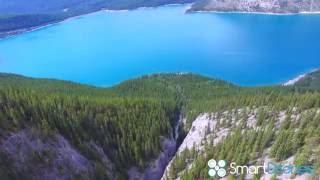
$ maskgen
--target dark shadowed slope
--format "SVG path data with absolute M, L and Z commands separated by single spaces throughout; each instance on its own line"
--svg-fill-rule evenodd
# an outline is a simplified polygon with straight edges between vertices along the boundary
M 303 88 L 318 89 L 320 88 L 320 70 L 316 70 L 312 72 L 307 74 L 299 80 L 294 84 L 295 86 Z
M 26 4 L 26 1 L 22 0 L 0 0 L 0 37 L 4 37 L 10 35 L 29 30 L 38 26 L 42 26 L 51 23 L 63 20 L 67 18 L 79 15 L 97 11 L 103 9 L 112 9 L 116 10 L 125 9 L 134 9 L 140 7 L 154 7 L 167 4 L 182 3 L 189 3 L 195 0 L 129 0 L 49 0 L 45 1 L 41 0 L 29 0 Z

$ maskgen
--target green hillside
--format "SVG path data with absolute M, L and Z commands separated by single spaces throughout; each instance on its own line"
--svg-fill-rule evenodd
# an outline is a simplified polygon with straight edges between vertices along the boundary
M 183 128 L 186 134 L 192 122 L 200 113 L 222 111 L 243 107 L 254 107 L 271 106 L 273 110 L 281 110 L 290 107 L 297 107 L 301 109 L 308 109 L 320 106 L 320 92 L 306 88 L 277 86 L 273 87 L 250 88 L 237 86 L 227 82 L 193 74 L 159 74 L 147 76 L 127 81 L 111 88 L 100 88 L 63 81 L 47 79 L 37 79 L 9 74 L 0 74 L 0 141 L 0 179 L 33 179 L 42 175 L 47 169 L 55 169 L 54 177 L 69 177 L 73 179 L 128 179 L 127 170 L 131 167 L 137 167 L 142 170 L 160 153 L 162 139 L 171 136 L 179 115 L 188 118 Z M 56 159 L 61 158 L 59 144 L 63 142 L 57 137 L 63 137 L 73 149 L 67 152 L 78 152 L 74 156 L 87 161 L 81 166 L 71 160 L 66 159 L 62 162 L 57 163 Z M 22 159 L 12 154 L 16 151 L 27 157 Z M 31 144 L 29 149 L 24 146 L 20 147 L 18 142 Z M 45 147 L 49 146 L 52 148 L 40 148 L 34 145 L 34 141 Z M 304 147 L 305 143 L 301 143 L 298 148 Z M 76 169 L 85 166 L 82 170 Z
M 313 89 L 319 89 L 320 87 L 320 70 L 316 70 L 312 72 L 307 74 L 307 75 L 295 83 L 295 86 L 302 88 Z

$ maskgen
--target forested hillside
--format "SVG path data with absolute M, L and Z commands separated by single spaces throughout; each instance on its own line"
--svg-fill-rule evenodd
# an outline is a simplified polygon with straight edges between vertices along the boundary
M 320 88 L 320 70 L 316 70 L 312 72 L 307 74 L 295 83 L 294 85 L 299 87 L 301 88 L 318 89 Z
M 208 167 L 207 163 L 209 159 L 225 160 L 229 163 L 234 162 L 240 165 L 263 165 L 263 163 L 274 162 L 285 164 L 294 164 L 298 166 L 310 166 L 314 168 L 314 174 L 291 174 L 287 175 L 279 173 L 272 175 L 266 175 L 261 172 L 254 176 L 245 173 L 237 176 L 228 175 L 227 179 L 255 179 L 266 178 L 271 179 L 308 178 L 316 178 L 320 173 L 320 120 L 320 96 L 318 82 L 319 84 L 319 70 L 307 74 L 293 85 L 280 87 L 248 88 L 241 88 L 240 93 L 230 93 L 227 97 L 220 96 L 213 98 L 207 97 L 206 100 L 199 101 L 195 100 L 190 103 L 190 109 L 189 113 L 193 122 L 183 142 L 179 148 L 176 155 L 169 164 L 162 178 L 163 180 L 180 178 L 184 180 L 203 179 L 208 179 Z
M 67 18 L 97 11 L 104 9 L 118 10 L 127 9 L 134 9 L 140 7 L 154 7 L 167 4 L 184 3 L 189 3 L 195 0 L 129 0 L 45 0 L 47 1 L 39 0 L 29 0 L 26 4 L 26 1 L 22 0 L 0 0 L 0 38 L 13 34 L 29 30 L 38 26 L 42 26 L 51 23 L 57 22 L 63 20 Z
M 172 135 L 172 126 L 177 118 L 178 108 L 174 100 L 169 98 L 161 99 L 139 97 L 135 98 L 125 97 L 118 97 L 106 89 L 101 89 L 59 81 L 30 79 L 19 76 L 7 75 L 0 75 L 0 130 L 1 146 L 0 155 L 1 177 L 9 179 L 21 179 L 25 177 L 32 179 L 43 178 L 49 173 L 53 179 L 82 177 L 84 179 L 103 179 L 107 177 L 111 179 L 127 179 L 126 169 L 133 165 L 143 169 L 151 159 L 158 155 L 161 149 L 161 137 L 166 137 Z M 76 151 L 78 156 L 82 158 L 74 162 L 62 156 L 59 147 L 65 141 L 71 144 L 67 151 L 71 157 Z M 53 168 L 53 173 L 45 172 Z M 18 152 L 22 156 L 17 156 L 14 152 Z M 63 162 L 55 162 L 60 158 Z M 53 144 L 51 148 L 47 143 Z
M 257 111 L 256 115 L 259 119 L 256 123 L 263 131 L 256 132 L 252 130 L 240 120 L 246 113 L 239 114 L 235 120 L 226 119 L 220 122 L 218 128 L 229 127 L 232 132 L 238 133 L 234 136 L 230 134 L 227 138 L 238 138 L 231 142 L 256 143 L 259 150 L 248 148 L 235 153 L 232 148 L 238 148 L 237 144 L 228 144 L 225 140 L 215 146 L 205 146 L 205 152 L 213 156 L 218 153 L 220 157 L 245 163 L 259 156 L 267 146 L 272 148 L 271 156 L 281 160 L 298 153 L 302 159 L 310 148 L 318 148 L 317 138 L 320 137 L 317 133 L 318 116 L 313 116 L 320 104 L 320 94 L 316 89 L 296 86 L 284 87 L 280 86 L 252 88 L 246 87 L 240 87 L 224 81 L 192 74 L 157 74 L 126 81 L 111 88 L 98 88 L 69 82 L 47 79 L 36 79 L 10 74 L 0 74 L 0 179 L 19 179 L 23 178 L 32 179 L 85 179 L 128 179 L 131 174 L 127 171 L 135 166 L 141 172 L 163 151 L 163 140 L 172 138 L 175 134 L 174 130 L 180 116 L 182 119 L 179 138 L 183 141 L 184 137 L 188 134 L 194 120 L 201 114 L 215 112 L 221 115 L 226 111 L 233 112 L 237 109 L 247 109 L 247 113 Z M 283 111 L 287 114 L 296 114 L 302 112 L 309 112 L 314 113 L 296 122 L 287 121 L 277 129 L 270 128 L 277 126 L 276 115 Z M 297 130 L 305 136 L 287 150 L 276 149 L 284 146 L 280 137 L 273 134 L 283 133 L 286 139 L 295 138 L 293 132 Z M 186 172 L 184 176 L 190 178 L 203 177 L 206 170 L 205 164 L 199 164 L 197 169 Z M 255 137 L 260 137 L 259 133 L 267 133 L 272 133 L 266 143 L 260 139 L 245 140 L 256 133 Z M 191 157 L 195 163 L 205 163 L 202 158 L 203 153 L 198 152 Z M 177 164 L 174 172 L 168 171 L 173 176 L 187 168 L 183 162 L 181 166 Z M 248 129 L 248 134 L 239 134 L 240 129 Z M 230 146 L 230 151 L 221 151 L 225 146 Z M 244 152 L 248 155 L 240 160 Z M 253 152 L 259 152 L 254 157 Z M 226 117 L 233 117 L 227 113 Z M 307 162 L 305 159 L 300 162 Z
M 184 180 L 203 179 L 208 179 L 208 160 L 213 159 L 219 160 L 223 159 L 230 163 L 234 162 L 240 165 L 262 165 L 266 162 L 274 162 L 286 164 L 294 164 L 298 166 L 314 166 L 315 176 L 320 174 L 320 125 L 320 94 L 317 92 L 306 92 L 304 93 L 298 93 L 282 95 L 253 96 L 251 97 L 234 99 L 234 101 L 219 101 L 219 104 L 225 104 L 225 108 L 220 108 L 212 110 L 207 110 L 200 114 L 193 123 L 177 154 L 167 169 L 163 179 L 175 179 L 179 177 Z M 249 176 L 245 173 L 237 176 L 229 176 L 228 179 L 248 179 L 272 178 L 267 176 L 262 171 L 255 176 Z M 301 174 L 284 175 L 280 173 L 273 176 L 282 179 L 288 179 L 296 176 L 300 176 Z

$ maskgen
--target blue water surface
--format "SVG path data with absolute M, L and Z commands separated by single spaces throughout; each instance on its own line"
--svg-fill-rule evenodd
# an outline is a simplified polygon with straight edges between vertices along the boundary
M 130 11 L 109 12 L 103 11 L 83 16 L 31 32 L 0 40 L 0 72 L 7 72 L 20 74 L 33 77 L 53 78 L 72 81 L 99 86 L 110 86 L 125 80 L 146 74 L 164 72 L 193 72 L 230 81 L 242 85 L 264 85 L 280 83 L 320 66 L 320 15 L 270 15 L 223 13 L 204 13 L 184 14 L 188 5 L 178 5 L 176 6 L 168 6 L 151 9 L 141 9 Z

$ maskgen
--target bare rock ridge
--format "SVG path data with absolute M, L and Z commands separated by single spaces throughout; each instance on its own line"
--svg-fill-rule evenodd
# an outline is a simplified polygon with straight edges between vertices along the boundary
M 266 113 L 266 116 L 274 116 L 273 132 L 278 133 L 283 126 L 289 121 L 292 123 L 298 123 L 310 113 L 314 113 L 312 117 L 317 117 L 320 112 L 320 108 L 303 110 L 293 107 L 286 110 L 278 111 L 273 111 L 271 107 L 265 107 L 253 108 L 245 107 L 238 109 L 234 109 L 227 111 L 200 114 L 193 122 L 189 132 L 178 149 L 176 154 L 166 168 L 161 180 L 169 180 L 173 179 L 177 180 L 184 179 L 186 173 L 197 167 L 196 161 L 198 156 L 208 157 L 206 149 L 209 146 L 217 146 L 220 142 L 225 141 L 227 137 L 235 133 L 234 129 L 243 126 L 247 127 L 243 131 L 253 131 L 257 132 L 262 131 L 265 125 L 261 125 L 261 116 L 263 112 Z M 261 163 L 276 162 L 276 160 L 270 156 L 272 147 L 266 147 L 260 156 L 257 156 L 255 162 Z M 293 164 L 299 156 L 297 153 L 280 162 L 281 164 Z M 285 173 L 276 175 L 277 179 L 284 180 L 291 179 L 291 174 L 286 174 Z M 296 176 L 295 179 L 311 179 L 310 174 L 305 173 Z M 260 179 L 271 179 L 273 175 L 265 174 Z M 184 161 L 183 169 L 179 169 L 176 165 Z M 246 175 L 246 179 L 253 179 L 252 175 Z M 191 154 L 196 154 L 196 156 L 190 155 Z M 265 109 L 262 112 L 261 109 Z M 295 130 L 297 133 L 298 129 Z
M 247 12 L 268 13 L 290 13 L 313 12 L 320 12 L 320 0 L 200 0 L 193 4 L 193 5 L 189 11 L 206 11 L 229 12 Z
M 53 136 L 44 137 L 38 132 L 30 130 L 22 130 L 15 133 L 11 133 L 8 137 L 1 140 L 0 143 L 0 160 L 6 162 L 7 166 L 12 168 L 19 174 L 28 174 L 26 177 L 36 180 L 46 179 L 47 180 L 57 180 L 55 179 L 66 180 L 75 177 L 80 177 L 87 179 L 91 179 L 95 178 L 94 173 L 94 164 L 74 148 L 64 137 L 59 134 L 51 135 Z M 113 174 L 113 165 L 107 156 L 106 156 L 101 147 L 98 147 L 94 142 L 90 142 L 86 145 L 98 154 L 108 174 L 110 179 L 114 179 Z M 20 179 L 17 177 L 10 177 L 14 179 Z

